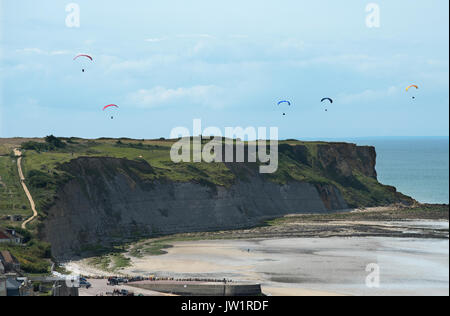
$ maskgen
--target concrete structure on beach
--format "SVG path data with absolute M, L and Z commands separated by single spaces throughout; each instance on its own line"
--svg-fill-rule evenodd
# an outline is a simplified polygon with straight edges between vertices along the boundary
M 258 296 L 263 295 L 260 284 L 233 283 L 219 282 L 200 282 L 190 281 L 186 282 L 182 281 L 142 281 L 130 283 L 128 285 L 137 288 L 159 292 L 185 296 Z

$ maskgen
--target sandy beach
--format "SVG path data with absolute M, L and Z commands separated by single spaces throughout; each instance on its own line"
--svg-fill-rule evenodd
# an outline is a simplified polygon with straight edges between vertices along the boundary
M 120 274 L 134 276 L 150 276 L 182 278 L 208 278 L 261 283 L 264 294 L 271 295 L 315 296 L 340 295 L 449 295 L 449 242 L 447 238 L 347 237 L 333 237 L 329 238 L 270 238 L 227 240 L 187 241 L 174 243 L 172 248 L 167 249 L 167 254 L 157 256 L 131 257 L 131 266 L 122 270 Z M 88 265 L 88 259 L 66 264 L 66 269 L 84 274 L 109 275 Z M 410 229 L 436 228 L 448 230 L 448 221 L 418 221 L 407 223 Z M 368 287 L 365 282 L 369 274 L 366 270 L 373 263 L 379 267 L 380 287 Z M 392 222 L 396 228 L 400 223 Z
M 178 243 L 163 256 L 133 259 L 133 267 L 122 271 L 126 274 L 141 274 L 151 272 L 159 276 L 228 278 L 239 281 L 249 281 L 261 283 L 265 293 L 269 295 L 328 295 L 332 294 L 345 295 L 449 295 L 448 275 L 448 240 L 433 240 L 386 238 L 343 238 L 313 239 L 290 239 L 184 242 Z M 379 288 L 367 288 L 365 281 L 368 275 L 366 268 L 372 262 L 380 266 L 381 283 Z

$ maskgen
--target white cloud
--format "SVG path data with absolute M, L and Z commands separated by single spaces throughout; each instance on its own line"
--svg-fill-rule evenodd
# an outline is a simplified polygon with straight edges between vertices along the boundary
M 12 65 L 2 70 L 6 73 L 7 72 L 10 74 L 16 74 L 26 72 L 45 72 L 47 71 L 47 67 L 46 67 L 42 64 L 38 63 L 34 63 L 30 64 L 19 63 L 19 64 Z
M 181 34 L 176 36 L 179 38 L 193 38 L 213 39 L 217 38 L 209 34 Z
M 112 56 L 102 58 L 103 62 L 101 63 L 106 67 L 108 71 L 129 71 L 144 72 L 156 67 L 173 64 L 179 60 L 178 56 L 170 55 L 154 55 L 148 58 L 137 60 L 125 60 Z
M 133 93 L 128 96 L 128 101 L 133 105 L 144 108 L 151 108 L 166 105 L 172 103 L 176 103 L 181 101 L 185 101 L 213 107 L 219 107 L 223 105 L 221 102 L 220 96 L 222 93 L 222 89 L 213 85 L 199 85 L 194 87 L 169 89 L 159 86 L 158 86 L 148 90 L 142 89 Z
M 143 41 L 147 42 L 154 43 L 160 42 L 166 40 L 166 38 L 148 38 Z
M 231 38 L 236 39 L 247 39 L 250 37 L 247 35 L 236 34 L 232 34 L 228 36 Z
M 342 54 L 344 55 L 326 56 L 322 56 L 308 59 L 294 62 L 295 65 L 301 67 L 305 67 L 317 65 L 332 65 L 349 66 L 360 67 L 363 65 L 371 64 L 375 66 L 376 59 L 370 57 L 370 56 L 362 54 Z
M 69 51 L 61 50 L 57 50 L 59 51 L 54 51 L 50 52 L 50 55 L 66 55 L 71 53 Z
M 293 49 L 303 51 L 306 49 L 306 44 L 304 41 L 297 39 L 291 38 L 286 40 L 285 40 L 280 43 L 279 47 L 285 49 Z
M 386 97 L 391 97 L 399 93 L 402 89 L 396 86 L 392 86 L 382 90 L 376 90 L 368 89 L 361 92 L 350 94 L 341 94 L 338 98 L 340 103 L 344 104 L 361 103 L 373 101 L 385 98 Z
M 188 56 L 192 57 L 197 55 L 204 51 L 211 46 L 208 45 L 204 42 L 199 42 L 195 44 L 194 47 L 193 47 L 188 50 Z
M 44 51 L 38 48 L 24 48 L 22 49 L 17 49 L 16 52 L 19 53 L 24 53 L 41 54 L 47 54 Z
M 31 54 L 45 55 L 49 56 L 62 55 L 70 54 L 71 52 L 66 50 L 62 50 L 48 51 L 43 50 L 39 48 L 23 48 L 21 49 L 16 49 L 17 54 L 18 53 Z

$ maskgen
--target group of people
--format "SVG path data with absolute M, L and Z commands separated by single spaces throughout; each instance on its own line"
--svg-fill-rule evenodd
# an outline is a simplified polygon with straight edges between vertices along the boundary
M 149 277 L 116 277 L 94 276 L 83 276 L 83 278 L 88 279 L 95 279 L 99 280 L 106 279 L 109 281 L 114 280 L 122 280 L 118 283 L 124 283 L 144 281 L 163 281 L 184 282 L 195 282 L 218 283 L 233 283 L 233 281 L 228 279 L 198 278 L 185 278 L 163 277 L 157 277 L 153 276 Z

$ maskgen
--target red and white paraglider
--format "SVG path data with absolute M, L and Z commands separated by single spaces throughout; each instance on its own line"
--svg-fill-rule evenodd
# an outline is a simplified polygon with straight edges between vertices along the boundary
M 109 111 L 117 109 L 119 109 L 119 106 L 114 104 L 110 104 L 105 106 L 104 105 L 103 110 L 104 112 L 108 112 L 109 114 Z M 111 119 L 114 119 L 114 116 L 111 116 Z

